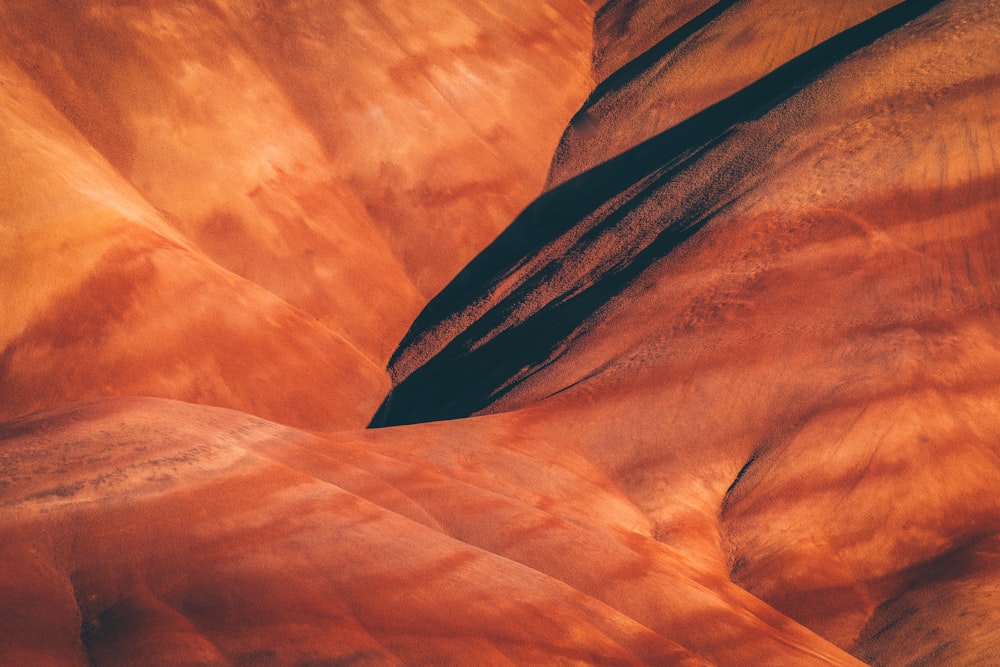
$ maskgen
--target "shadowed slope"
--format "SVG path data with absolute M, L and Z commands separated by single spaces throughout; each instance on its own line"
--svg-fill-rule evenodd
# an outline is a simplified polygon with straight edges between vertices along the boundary
M 499 397 L 521 368 L 531 368 L 547 360 L 574 330 L 655 261 L 663 257 L 755 183 L 760 167 L 780 145 L 778 137 L 744 131 L 729 137 L 736 125 L 758 119 L 807 85 L 846 56 L 925 11 L 935 0 L 908 1 L 810 50 L 745 89 L 663 133 L 543 195 L 515 220 L 502 236 L 474 260 L 422 311 L 390 361 L 390 373 L 397 385 L 373 421 L 373 426 L 462 417 L 484 408 Z M 640 218 L 635 211 L 645 205 L 661 215 Z M 660 204 L 664 199 L 677 203 L 669 210 Z
M 592 60 L 595 81 L 599 84 L 607 79 L 609 75 L 653 51 L 672 35 L 700 14 L 732 3 L 713 0 L 689 0 L 682 2 L 663 3 L 659 0 L 610 0 L 602 5 L 596 12 L 594 19 L 594 44 Z

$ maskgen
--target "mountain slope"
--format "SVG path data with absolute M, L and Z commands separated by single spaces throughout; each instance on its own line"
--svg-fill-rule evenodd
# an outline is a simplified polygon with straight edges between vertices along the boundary
M 543 189 L 546 168 L 565 124 L 592 85 L 589 70 L 591 12 L 580 0 L 546 0 L 528 3 L 517 0 L 414 3 L 401 1 L 325 3 L 316 0 L 296 3 L 262 2 L 218 3 L 245 37 L 248 50 L 268 72 L 324 147 L 336 170 L 350 185 L 425 299 L 431 297 Z
M 240 44 L 240 34 L 201 2 L 167 4 L 155 11 L 103 3 L 10 3 L 3 8 L 5 49 L 37 87 L 125 181 L 186 238 L 218 264 L 259 285 L 325 323 L 381 365 L 397 335 L 422 301 L 357 197 L 325 157 L 323 146 L 296 114 L 282 92 Z M 340 285 L 367 284 L 368 303 Z

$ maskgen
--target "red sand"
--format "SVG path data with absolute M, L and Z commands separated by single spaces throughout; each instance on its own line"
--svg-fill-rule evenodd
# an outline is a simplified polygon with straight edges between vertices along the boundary
M 659 0 L 410 3 L 24 2 L 0 6 L 0 473 L 0 665 L 637 664 L 977 664 L 994 658 L 998 637 L 1000 354 L 997 224 L 1000 220 L 1000 11 L 987 1 L 666 3 Z

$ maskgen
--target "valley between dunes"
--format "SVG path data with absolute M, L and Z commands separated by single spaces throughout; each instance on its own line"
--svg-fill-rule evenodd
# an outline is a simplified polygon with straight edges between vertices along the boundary
M 985 665 L 1000 661 L 1000 7 L 988 0 L 708 0 L 444 0 L 430 3 L 294 0 L 0 0 L 0 666 L 293 665 Z

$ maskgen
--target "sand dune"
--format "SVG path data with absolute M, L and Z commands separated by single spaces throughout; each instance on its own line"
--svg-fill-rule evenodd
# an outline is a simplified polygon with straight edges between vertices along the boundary
M 997 506 L 988 494 L 996 479 L 996 290 L 990 267 L 997 255 L 992 230 L 998 193 L 994 88 L 998 15 L 982 3 L 904 3 L 842 34 L 687 121 L 556 189 L 537 202 L 423 312 L 394 358 L 393 375 L 398 382 L 375 423 L 401 423 L 521 409 L 548 435 L 573 442 L 598 461 L 655 524 L 661 540 L 702 559 L 715 548 L 737 582 L 846 649 L 891 665 L 902 642 L 911 655 L 987 655 L 996 636 L 973 635 L 964 641 L 942 629 L 948 609 L 964 605 L 986 615 L 979 601 L 943 601 L 969 585 L 924 578 L 927 565 L 966 552 L 996 531 Z M 877 639 L 894 617 L 879 606 L 900 597 L 923 600 L 910 628 L 934 626 L 935 632 L 881 646 Z M 940 609 L 919 591 L 937 590 Z M 898 80 L 879 78 L 884 71 L 907 72 Z
M 4 548 L 22 568 L 6 571 L 3 592 L 32 596 L 34 613 L 5 616 L 0 629 L 0 655 L 5 662 L 73 664 L 243 664 L 335 660 L 373 664 L 439 663 L 450 659 L 466 664 L 702 664 L 755 656 L 761 664 L 852 664 L 845 655 L 729 583 L 634 530 L 645 519 L 605 478 L 571 451 L 550 460 L 534 455 L 526 444 L 502 438 L 493 447 L 461 448 L 453 438 L 464 430 L 482 436 L 496 431 L 492 421 L 420 443 L 420 432 L 316 436 L 231 411 L 153 399 L 108 399 L 61 408 L 6 424 L 2 433 L 5 468 L 14 480 L 2 489 Z M 448 465 L 447 456 L 485 458 L 475 465 Z M 549 477 L 551 489 L 531 483 L 537 476 Z M 718 628 L 712 634 L 697 631 L 707 622 Z M 65 470 L 52 487 L 55 470 Z
M 1000 213 L 1000 10 L 985 0 L 808 3 L 549 0 L 537 3 L 270 2 L 66 3 L 11 0 L 0 5 L 0 461 L 0 665 L 642 665 L 989 664 L 1000 642 L 995 598 L 1000 528 L 998 244 Z
M 307 2 L 289 7 L 193 1 L 146 8 L 108 3 L 9 2 L 1 7 L 3 149 L 3 264 L 4 316 L 1 328 L 0 417 L 9 418 L 76 399 L 110 395 L 152 395 L 236 408 L 296 425 L 330 429 L 365 425 L 387 386 L 381 368 L 428 296 L 542 188 L 546 163 L 563 125 L 590 85 L 583 57 L 589 13 L 555 3 L 529 9 L 439 5 L 436 16 L 413 15 L 408 8 L 374 16 L 366 3 L 327 9 Z M 412 21 L 443 22 L 451 28 L 426 45 L 399 43 Z M 546 103 L 546 110 L 522 124 L 513 114 L 526 94 Z M 386 81 L 387 55 L 417 69 Z M 400 207 L 416 191 L 439 203 Z M 498 65 L 498 48 L 522 60 Z M 382 103 L 397 111 L 372 122 Z
M 114 170 L 52 106 L 20 70 L 9 63 L 4 70 L 2 147 L 13 158 L 2 165 L 4 186 L 0 284 L 5 292 L 3 327 L 0 331 L 0 416 L 7 419 L 38 409 L 96 396 L 139 394 L 170 397 L 247 410 L 291 423 L 327 428 L 347 428 L 363 423 L 388 383 L 382 370 L 343 337 L 262 288 L 219 267 L 185 239 Z M 303 380 L 323 395 L 304 392 Z

